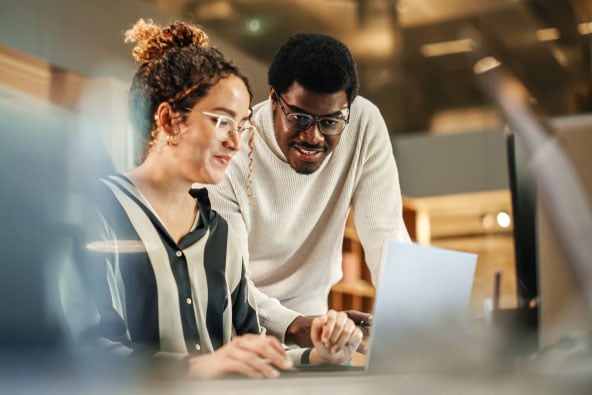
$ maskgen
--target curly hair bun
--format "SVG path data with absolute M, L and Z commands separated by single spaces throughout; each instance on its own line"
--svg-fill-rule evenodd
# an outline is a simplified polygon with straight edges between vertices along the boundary
M 138 42 L 132 51 L 135 60 L 139 62 L 149 62 L 161 57 L 169 49 L 193 45 L 207 47 L 208 45 L 208 36 L 204 31 L 194 26 L 189 25 L 182 22 L 175 22 L 165 27 L 154 24 L 152 20 L 139 19 L 132 28 L 125 32 L 125 42 Z

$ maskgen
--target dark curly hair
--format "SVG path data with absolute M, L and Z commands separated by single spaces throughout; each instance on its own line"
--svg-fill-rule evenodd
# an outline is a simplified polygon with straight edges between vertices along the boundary
M 158 26 L 150 20 L 139 19 L 125 34 L 125 42 L 137 42 L 132 52 L 135 60 L 141 63 L 132 80 L 129 102 L 132 126 L 139 132 L 144 140 L 144 149 L 140 156 L 145 156 L 153 138 L 151 132 L 156 129 L 154 114 L 161 103 L 168 102 L 174 110 L 186 117 L 187 108 L 192 108 L 199 99 L 205 96 L 217 82 L 231 75 L 241 78 L 245 84 L 252 100 L 253 94 L 247 77 L 228 59 L 216 48 L 208 46 L 208 38 L 205 32 L 197 27 L 181 22 L 175 22 L 165 27 Z
M 348 102 L 351 103 L 357 95 L 359 86 L 356 64 L 350 51 L 343 43 L 331 36 L 315 33 L 297 33 L 289 38 L 279 49 L 273 59 L 268 72 L 268 84 L 281 94 L 287 91 L 293 82 L 297 82 L 308 90 L 318 93 L 334 93 L 345 89 Z

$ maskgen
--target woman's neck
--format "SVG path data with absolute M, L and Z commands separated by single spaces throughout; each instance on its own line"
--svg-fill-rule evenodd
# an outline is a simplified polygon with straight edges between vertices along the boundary
M 166 171 L 166 167 L 162 166 L 162 162 L 158 163 L 151 161 L 148 158 L 143 164 L 125 174 L 133 183 L 138 190 L 144 195 L 163 222 L 163 224 L 177 243 L 188 233 L 194 222 L 197 211 L 197 206 L 194 199 L 189 193 L 192 184 L 186 180 L 182 180 L 172 172 Z
M 159 200 L 167 200 L 174 201 L 188 197 L 188 192 L 191 187 L 191 183 L 185 180 L 181 180 L 177 175 L 172 172 L 166 170 L 165 166 L 156 165 L 151 161 L 147 160 L 142 164 L 126 174 L 138 189 L 143 193 L 148 192 L 150 195 L 157 196 Z

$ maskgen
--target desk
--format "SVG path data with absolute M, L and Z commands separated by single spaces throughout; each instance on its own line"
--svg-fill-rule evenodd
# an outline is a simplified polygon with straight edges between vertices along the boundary
M 396 375 L 366 375 L 362 376 L 299 378 L 294 377 L 272 380 L 253 380 L 243 379 L 204 381 L 177 380 L 173 381 L 117 382 L 110 382 L 103 380 L 72 380 L 41 378 L 24 381 L 17 381 L 13 378 L 8 381 L 0 379 L 0 392 L 8 394 L 19 394 L 42 393 L 47 395 L 58 394 L 62 395 L 87 393 L 92 394 L 139 394 L 154 395 L 158 394 L 177 395 L 210 394 L 223 395 L 227 394 L 256 395 L 300 395 L 304 392 L 308 395 L 329 395 L 409 394 L 500 395 L 518 395 L 535 394 L 540 395 L 573 394 L 589 395 L 592 381 L 559 379 L 534 376 L 521 377 L 517 376 L 476 376 Z

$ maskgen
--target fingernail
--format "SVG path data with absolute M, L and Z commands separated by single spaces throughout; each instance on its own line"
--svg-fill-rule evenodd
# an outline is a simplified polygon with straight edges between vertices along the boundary
M 283 367 L 288 368 L 292 367 L 293 365 L 293 361 L 290 359 L 285 359 L 283 362 Z
M 275 378 L 279 377 L 280 374 L 278 370 L 273 369 L 270 373 L 271 377 Z

